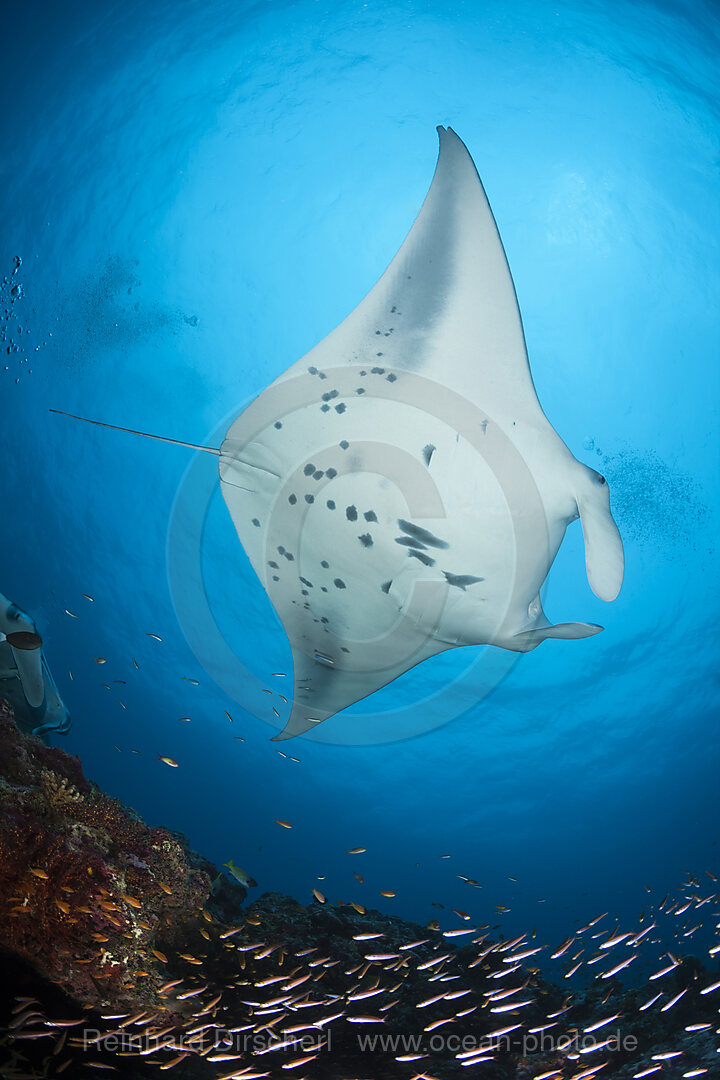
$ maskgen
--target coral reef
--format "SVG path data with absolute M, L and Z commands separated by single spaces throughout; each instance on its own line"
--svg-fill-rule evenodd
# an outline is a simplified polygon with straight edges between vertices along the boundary
M 79 760 L 21 734 L 0 702 L 0 1066 L 2 1080 L 99 1076 L 102 1069 L 136 1080 L 170 1069 L 178 1080 L 248 1080 L 294 1076 L 306 1080 L 442 1080 L 479 1075 L 486 1080 L 588 1080 L 596 1074 L 618 1080 L 654 1076 L 667 1080 L 694 1077 L 720 1078 L 716 1031 L 720 978 L 695 957 L 676 957 L 641 987 L 626 988 L 617 976 L 630 962 L 616 958 L 638 947 L 657 923 L 633 934 L 595 928 L 602 915 L 567 939 L 594 943 L 600 963 L 587 985 L 554 985 L 535 964 L 543 948 L 526 937 L 492 940 L 488 927 L 442 931 L 436 922 L 424 927 L 349 903 L 332 903 L 318 893 L 309 907 L 274 892 L 243 908 L 247 891 L 190 848 L 181 834 L 147 826 L 132 812 L 85 779 Z M 713 901 L 691 879 L 681 902 L 658 907 L 678 925 L 673 912 L 704 910 L 716 917 Z M 554 953 L 577 963 L 567 943 Z
M 6 703 L 0 711 L 0 902 L 2 909 L 1 945 L 34 965 L 45 977 L 59 984 L 81 1004 L 92 1006 L 110 1000 L 133 1009 L 150 1004 L 161 1009 L 166 1005 L 155 993 L 166 979 L 163 949 L 183 941 L 187 923 L 194 921 L 211 893 L 208 874 L 189 865 L 182 843 L 167 830 L 149 828 L 118 801 L 107 796 L 85 779 L 79 760 L 18 732 Z

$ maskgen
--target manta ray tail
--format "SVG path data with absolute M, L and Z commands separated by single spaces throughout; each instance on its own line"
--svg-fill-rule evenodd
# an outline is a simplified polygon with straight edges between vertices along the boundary
M 213 448 L 160 436 L 91 419 L 81 417 L 58 410 L 50 408 L 50 412 L 58 415 L 62 415 L 79 421 L 96 425 L 111 429 L 134 434 L 146 438 L 155 440 L 209 453 L 218 456 L 220 455 L 220 449 Z

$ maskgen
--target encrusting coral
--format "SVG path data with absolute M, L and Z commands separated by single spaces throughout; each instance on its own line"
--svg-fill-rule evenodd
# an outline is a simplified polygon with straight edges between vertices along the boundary
M 86 1006 L 109 1000 L 134 1007 L 140 1004 L 166 1008 L 154 991 L 166 980 L 164 950 L 183 940 L 188 922 L 195 920 L 210 895 L 209 874 L 189 866 L 182 845 L 167 830 L 148 827 L 115 799 L 110 798 L 85 779 L 79 760 L 18 732 L 6 703 L 0 711 L 0 888 L 1 941 L 4 947 L 24 958 Z

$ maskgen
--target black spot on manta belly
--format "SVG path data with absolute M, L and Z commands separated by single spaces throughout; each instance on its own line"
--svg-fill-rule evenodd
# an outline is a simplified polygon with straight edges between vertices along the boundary
M 481 577 L 465 574 L 458 575 L 443 571 L 445 577 L 449 586 L 459 588 L 463 591 L 466 591 L 467 586 L 486 580 Z
M 373 546 L 373 540 L 371 534 L 367 533 L 359 536 L 358 538 L 363 546 L 367 548 Z
M 257 518 L 253 518 L 252 520 L 252 524 L 256 527 L 260 527 L 260 522 Z
M 441 540 L 428 530 L 402 519 L 398 519 L 398 524 L 401 530 L 423 544 L 435 548 L 446 549 L 450 546 L 446 541 Z
M 304 468 L 304 476 L 308 476 L 312 475 L 315 471 L 316 467 L 313 463 L 308 463 Z
M 321 566 L 324 568 L 329 568 L 329 562 L 325 560 L 322 560 L 321 562 Z
M 291 505 L 295 505 L 297 503 L 297 499 L 296 495 L 291 493 L 288 497 L 288 501 Z
M 337 470 L 331 467 L 327 469 L 325 474 L 329 479 L 333 479 L 337 474 Z
M 346 407 L 345 403 L 341 403 L 335 406 L 335 410 L 338 414 L 342 414 L 346 411 Z
M 416 558 L 426 566 L 432 566 L 435 564 L 435 560 L 422 551 L 415 549 L 410 549 L 408 552 L 408 556 Z
M 310 504 L 314 503 L 314 496 L 311 494 L 307 494 L 304 496 L 306 503 Z
M 356 521 L 358 517 L 358 513 L 356 507 L 353 505 L 346 507 L 346 516 L 348 520 L 352 522 Z
M 340 578 L 336 578 L 333 582 L 336 588 L 341 589 L 345 589 L 346 585 L 344 581 Z
M 326 505 L 328 509 L 333 510 L 336 508 L 336 504 L 335 504 L 334 500 L 327 500 Z
M 383 592 L 388 594 L 392 584 L 392 580 L 382 583 L 380 587 Z
M 339 444 L 340 448 L 344 449 L 342 450 L 347 450 L 349 447 L 349 442 L 346 440 L 342 440 Z
M 425 544 L 410 537 L 406 536 L 395 538 L 395 542 L 400 545 L 413 548 L 418 547 L 423 549 L 427 547 Z
M 326 412 L 330 411 L 330 406 L 327 404 L 323 404 L 321 407 L 321 411 Z
M 369 510 L 364 513 L 364 517 L 366 521 L 371 522 L 377 522 L 378 520 L 377 516 L 374 510 Z

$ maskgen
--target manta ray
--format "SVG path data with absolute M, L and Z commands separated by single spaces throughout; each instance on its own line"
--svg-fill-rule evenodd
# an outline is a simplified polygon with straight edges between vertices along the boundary
M 622 587 L 624 552 L 604 477 L 576 459 L 544 415 L 533 384 L 517 298 L 501 239 L 480 178 L 466 146 L 451 128 L 439 127 L 440 154 L 429 191 L 406 239 L 379 281 L 340 325 L 264 390 L 234 421 L 219 449 L 180 443 L 218 455 L 221 491 L 239 538 L 284 627 L 292 647 L 294 687 L 289 719 L 275 740 L 300 735 L 434 655 L 456 647 L 482 644 L 525 653 L 549 638 L 585 639 L 603 628 L 586 622 L 549 623 L 539 594 L 571 521 L 581 519 L 588 581 L 597 597 L 611 602 Z

